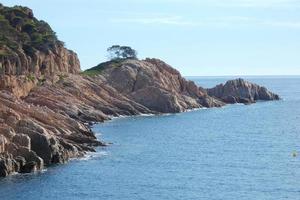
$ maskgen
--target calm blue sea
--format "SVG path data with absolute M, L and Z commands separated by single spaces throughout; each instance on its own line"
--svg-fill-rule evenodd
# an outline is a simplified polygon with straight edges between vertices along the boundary
M 97 199 L 112 200 L 281 200 L 285 199 L 294 200 L 300 199 L 300 77 L 245 77 L 249 80 L 265 86 L 282 96 L 283 100 L 274 102 L 263 102 L 252 105 L 233 105 L 222 108 L 206 109 L 178 114 L 155 116 L 147 116 L 115 119 L 109 122 L 97 125 L 94 129 L 100 138 L 113 143 L 109 148 L 99 148 L 97 153 L 91 154 L 85 159 L 75 160 L 68 164 L 55 166 L 47 169 L 46 171 L 28 175 L 15 175 L 0 180 L 0 200 L 47 200 L 51 199 L 90 200 Z M 232 77 L 188 77 L 204 87 L 211 87 Z M 293 156 L 298 151 L 298 157 Z

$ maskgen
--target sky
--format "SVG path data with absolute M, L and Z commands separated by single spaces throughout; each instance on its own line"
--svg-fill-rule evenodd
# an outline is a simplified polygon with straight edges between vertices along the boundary
M 78 55 L 81 62 L 82 69 L 87 69 L 107 60 L 107 54 L 106 49 L 110 46 L 116 44 L 130 46 L 138 51 L 139 58 L 143 59 L 147 57 L 161 59 L 180 71 L 184 76 L 210 76 L 233 75 L 300 75 L 300 0 L 41 0 L 4 0 L 0 2 L 7 6 L 20 5 L 27 6 L 33 9 L 35 17 L 47 21 L 58 35 L 59 39 L 66 43 L 66 47 L 75 51 Z

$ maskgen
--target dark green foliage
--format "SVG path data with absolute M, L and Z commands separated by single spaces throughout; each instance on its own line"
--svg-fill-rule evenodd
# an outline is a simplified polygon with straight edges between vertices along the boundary
M 19 6 L 10 7 L 6 7 L 1 4 L 0 7 L 0 50 L 6 49 L 8 48 L 14 51 L 23 49 L 26 54 L 32 57 L 37 50 L 42 51 L 46 53 L 51 50 L 56 46 L 63 46 L 64 44 L 58 40 L 55 32 L 51 28 L 45 21 L 40 21 L 34 18 L 32 11 L 28 8 Z
M 28 55 L 32 57 L 34 55 L 35 51 L 35 50 L 31 45 L 25 44 L 24 43 L 23 48 L 24 52 Z
M 31 23 L 27 23 L 23 25 L 22 28 L 22 32 L 24 32 L 28 34 L 29 35 L 31 35 L 35 33 L 38 34 L 37 31 L 36 26 L 35 28 L 35 24 Z
M 16 28 L 21 27 L 24 23 L 24 22 L 23 18 L 17 16 L 13 18 L 11 23 L 13 27 L 14 26 Z
M 109 56 L 108 56 L 110 60 L 127 59 L 135 59 L 137 58 L 137 54 L 136 50 L 135 50 L 128 46 L 112 45 L 114 46 L 109 47 L 107 50 L 109 54 Z
M 136 50 L 132 49 L 133 48 L 126 46 L 114 45 L 110 47 L 107 50 L 109 54 L 110 61 L 102 63 L 94 67 L 84 71 L 83 73 L 82 71 L 82 75 L 91 76 L 95 76 L 99 74 L 101 74 L 102 71 L 109 68 L 113 68 L 122 66 L 123 61 L 124 61 L 127 59 L 137 59 L 137 54 Z

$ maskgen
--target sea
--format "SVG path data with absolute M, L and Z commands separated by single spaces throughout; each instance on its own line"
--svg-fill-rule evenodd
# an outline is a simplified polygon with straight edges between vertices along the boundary
M 122 117 L 93 126 L 98 138 L 113 143 L 109 146 L 98 148 L 96 153 L 91 153 L 83 158 L 73 160 L 67 164 L 52 166 L 43 171 L 30 174 L 17 174 L 0 179 L 0 200 L 7 200 L 152 200 L 300 200 L 300 76 L 249 76 L 243 78 L 264 86 L 281 96 L 282 100 L 269 102 L 260 102 L 250 105 L 230 105 L 220 108 L 200 109 L 182 113 L 150 116 Z M 186 77 L 207 89 L 235 77 Z

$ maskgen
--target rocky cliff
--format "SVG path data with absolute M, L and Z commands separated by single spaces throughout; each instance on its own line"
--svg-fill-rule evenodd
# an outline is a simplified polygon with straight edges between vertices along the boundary
M 93 146 L 104 144 L 97 141 L 90 128 L 81 121 L 74 119 L 59 109 L 55 110 L 45 106 L 43 107 L 25 101 L 26 97 L 38 88 L 42 86 L 53 86 L 52 90 L 55 90 L 55 86 L 58 81 L 67 74 L 79 74 L 80 70 L 80 64 L 76 54 L 64 47 L 63 42 L 58 40 L 55 33 L 48 24 L 35 18 L 31 9 L 19 6 L 11 7 L 6 7 L 0 4 L 0 176 L 5 176 L 14 172 L 29 172 L 37 170 L 53 163 L 61 163 L 65 162 L 71 158 L 81 156 L 87 151 L 93 151 Z M 56 97 L 49 94 L 47 100 L 54 104 L 58 101 Z
M 182 112 L 190 109 L 206 107 L 219 107 L 229 103 L 241 102 L 248 98 L 251 103 L 257 100 L 277 100 L 278 96 L 267 91 L 266 89 L 242 80 L 236 80 L 212 89 L 206 90 L 183 78 L 178 71 L 162 61 L 157 59 L 138 60 L 134 59 L 125 59 L 103 63 L 81 74 L 79 61 L 75 53 L 64 48 L 62 43 L 57 39 L 55 34 L 47 23 L 37 20 L 30 9 L 18 6 L 11 8 L 5 7 L 0 4 L 0 67 L 1 71 L 0 80 L 0 176 L 6 176 L 15 172 L 26 173 L 41 169 L 52 164 L 66 162 L 71 158 L 82 156 L 87 152 L 94 151 L 96 146 L 106 144 L 96 139 L 90 127 L 93 122 L 102 122 L 109 119 L 113 116 L 128 115 L 171 113 Z M 230 98 L 235 101 L 228 100 Z
M 6 7 L 0 4 L 0 74 L 1 80 L 0 89 L 4 89 L 9 90 L 17 96 L 26 96 L 31 89 L 40 81 L 47 79 L 52 79 L 55 75 L 70 74 L 68 73 L 77 74 L 80 72 L 80 63 L 76 53 L 65 48 L 62 42 L 58 40 L 55 33 L 48 24 L 35 18 L 31 9 L 19 6 L 11 7 Z
M 184 79 L 178 71 L 158 59 L 134 60 L 130 59 L 116 62 L 103 63 L 100 68 L 92 69 L 96 73 L 92 75 L 68 74 L 61 76 L 56 81 L 45 81 L 34 86 L 27 95 L 20 98 L 8 90 L 1 90 L 0 97 L 0 175 L 5 176 L 13 172 L 28 172 L 40 169 L 54 163 L 63 163 L 74 157 L 82 156 L 88 151 L 94 151 L 94 146 L 105 144 L 97 140 L 89 127 L 89 123 L 109 120 L 112 116 L 129 115 L 169 113 L 181 112 L 189 109 L 207 107 L 220 107 L 229 102 L 218 96 L 213 97 L 210 90 L 199 88 L 194 82 Z M 265 95 L 257 85 L 240 80 L 241 84 L 235 84 L 234 91 L 231 87 L 231 96 L 240 101 L 241 97 L 246 97 L 244 91 L 260 91 L 258 96 L 253 93 L 255 100 L 274 100 L 279 98 L 275 95 L 266 98 L 266 94 L 273 94 L 267 91 Z
M 160 60 L 156 59 L 149 59 L 143 60 L 129 59 L 127 60 L 123 60 L 116 62 L 110 62 L 100 68 L 101 73 L 98 77 L 102 77 L 105 81 L 121 94 L 135 102 L 138 103 L 154 112 L 168 113 L 181 112 L 189 109 L 205 107 L 219 107 L 224 105 L 224 103 L 220 101 L 210 97 L 204 89 L 198 87 L 194 82 L 184 79 L 177 70 Z
M 21 75 L 32 74 L 37 76 L 42 75 L 46 76 L 61 73 L 80 73 L 80 63 L 75 52 L 65 49 L 63 42 L 59 41 L 55 33 L 47 23 L 41 20 L 36 19 L 31 9 L 19 6 L 7 7 L 0 5 L 0 74 L 7 75 Z

